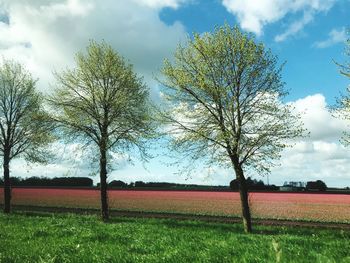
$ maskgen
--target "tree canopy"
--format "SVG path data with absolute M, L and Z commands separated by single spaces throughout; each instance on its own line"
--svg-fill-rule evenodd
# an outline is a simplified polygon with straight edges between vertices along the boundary
M 350 78 L 350 29 L 349 27 L 348 32 L 349 38 L 347 39 L 346 46 L 345 54 L 348 56 L 348 62 L 344 64 L 337 64 L 339 65 L 341 74 L 342 74 L 347 77 Z
M 349 98 L 350 90 L 350 85 L 347 89 L 347 90 L 346 94 L 343 94 L 338 98 L 336 106 L 332 109 L 333 113 L 336 117 L 339 117 L 348 121 L 350 120 L 350 96 Z M 346 43 L 345 52 L 346 57 L 347 55 L 348 61 L 343 64 L 337 63 L 336 63 L 338 66 L 341 74 L 350 79 L 350 38 L 349 38 Z M 343 137 L 341 138 L 341 142 L 346 146 L 350 145 L 350 133 L 346 131 L 345 130 Z M 348 31 L 349 33 L 350 35 L 350 31 Z
M 10 213 L 11 188 L 10 181 L 10 171 L 9 166 L 12 159 L 22 157 L 31 162 L 46 162 L 50 156 L 49 152 L 46 150 L 46 146 L 53 140 L 51 133 L 52 128 L 47 114 L 44 109 L 43 104 L 43 97 L 35 88 L 35 81 L 31 75 L 21 64 L 8 60 L 3 60 L 0 70 L 0 154 L 3 158 L 4 182 L 4 202 L 5 200 L 4 211 Z
M 102 213 L 103 219 L 108 219 L 107 188 L 107 173 L 108 155 L 110 151 L 121 153 L 135 149 L 139 150 L 141 157 L 146 158 L 146 141 L 153 136 L 154 128 L 151 119 L 151 110 L 148 89 L 141 79 L 133 71 L 132 66 L 125 61 L 112 47 L 104 42 L 98 43 L 91 41 L 85 53 L 79 52 L 76 57 L 76 68 L 55 74 L 59 86 L 49 101 L 55 111 L 53 119 L 56 123 L 62 138 L 69 141 L 74 141 L 94 146 L 99 150 L 101 189 Z
M 45 147 L 53 140 L 52 134 L 50 132 L 52 127 L 48 121 L 49 115 L 44 109 L 43 103 L 44 99 L 42 94 L 35 89 L 36 82 L 31 75 L 21 64 L 8 60 L 4 60 L 0 70 L 0 153 L 3 157 L 7 153 L 10 160 L 17 157 L 22 157 L 33 162 L 45 162 L 50 155 Z
M 54 95 L 48 100 L 55 111 L 54 119 L 59 126 L 62 133 L 62 138 L 87 144 L 94 143 L 98 145 L 105 143 L 105 150 L 121 151 L 128 150 L 132 146 L 136 146 L 145 153 L 144 144 L 140 142 L 149 135 L 152 129 L 150 122 L 149 92 L 142 79 L 133 72 L 131 65 L 126 63 L 124 59 L 114 51 L 112 47 L 105 43 L 98 44 L 92 40 L 85 53 L 79 52 L 76 57 L 76 68 L 55 74 L 58 85 Z
M 281 67 L 277 65 L 277 58 L 260 43 L 256 44 L 253 36 L 242 33 L 237 27 L 231 28 L 227 25 L 217 29 L 213 34 L 207 33 L 202 36 L 195 34 L 194 39 L 189 41 L 187 46 L 180 45 L 176 51 L 174 63 L 166 59 L 162 72 L 166 79 L 161 83 L 167 88 L 163 89 L 164 97 L 171 109 L 162 115 L 165 123 L 169 125 L 169 130 L 172 135 L 174 150 L 182 150 L 195 160 L 199 157 L 209 157 L 210 166 L 213 162 L 231 165 L 231 161 L 227 157 L 227 151 L 239 157 L 238 164 L 255 169 L 259 172 L 269 171 L 273 160 L 279 157 L 279 153 L 286 145 L 287 140 L 300 136 L 303 130 L 297 114 L 293 114 L 291 105 L 282 102 L 283 97 L 288 94 L 281 79 Z
M 164 96 L 168 110 L 163 109 L 160 114 L 171 135 L 171 145 L 173 150 L 184 153 L 191 164 L 198 159 L 205 160 L 208 165 L 219 164 L 233 167 L 241 185 L 244 202 L 247 207 L 247 195 L 244 172 L 253 169 L 260 173 L 268 172 L 274 162 L 286 146 L 288 141 L 301 135 L 303 131 L 299 118 L 294 112 L 290 104 L 283 103 L 282 99 L 287 94 L 281 76 L 282 67 L 278 65 L 277 57 L 261 43 L 257 43 L 252 35 L 241 32 L 239 28 L 227 25 L 217 28 L 213 33 L 197 34 L 184 45 L 179 45 L 174 56 L 174 61 L 165 60 L 162 72 L 164 76 L 163 85 Z M 244 209 L 243 216 L 250 210 Z M 249 222 L 250 215 L 246 214 Z

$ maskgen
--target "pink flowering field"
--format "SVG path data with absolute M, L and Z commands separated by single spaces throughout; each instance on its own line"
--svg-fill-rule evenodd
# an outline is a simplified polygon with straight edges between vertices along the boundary
M 149 211 L 213 215 L 240 216 L 240 205 L 239 194 L 235 192 L 184 191 L 118 190 L 110 190 L 108 195 L 111 209 L 138 211 Z M 250 204 L 253 217 L 258 218 L 267 218 L 301 220 L 343 222 L 350 222 L 350 195 L 341 194 L 309 193 L 250 193 Z M 56 189 L 34 188 L 14 188 L 12 195 L 13 196 L 12 203 L 20 205 L 30 205 L 62 207 L 95 208 L 99 208 L 99 190 L 87 189 Z M 0 187 L 1 203 L 3 203 L 3 189 Z

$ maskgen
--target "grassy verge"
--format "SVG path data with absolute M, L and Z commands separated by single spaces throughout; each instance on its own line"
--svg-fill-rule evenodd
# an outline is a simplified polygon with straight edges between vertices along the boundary
M 23 262 L 350 262 L 350 232 L 342 230 L 328 230 L 322 229 L 257 226 L 253 235 L 247 235 L 243 233 L 240 224 L 207 223 L 198 221 L 178 221 L 170 219 L 147 219 L 117 218 L 106 224 L 100 222 L 96 216 L 41 214 L 28 214 L 18 213 L 8 216 L 0 214 L 0 263 Z
M 209 221 L 220 222 L 241 222 L 241 217 L 238 215 L 223 215 L 212 213 L 193 213 L 153 210 L 144 210 L 140 209 L 136 210 L 124 209 L 109 209 L 112 216 L 143 217 L 168 218 Z M 263 221 L 273 221 L 275 225 L 287 225 L 283 222 L 290 222 L 290 226 L 297 225 L 309 225 L 313 224 L 319 227 L 328 227 L 350 229 L 350 219 L 345 221 L 329 220 L 321 220 L 305 219 L 299 218 L 295 219 L 279 217 L 257 217 L 253 215 L 253 223 L 264 224 Z M 58 206 L 53 207 L 49 206 L 14 205 L 12 207 L 14 211 L 31 212 L 58 213 L 71 213 L 87 215 L 88 214 L 93 215 L 100 214 L 100 208 L 86 208 Z M 3 210 L 3 207 L 0 203 L 0 210 Z

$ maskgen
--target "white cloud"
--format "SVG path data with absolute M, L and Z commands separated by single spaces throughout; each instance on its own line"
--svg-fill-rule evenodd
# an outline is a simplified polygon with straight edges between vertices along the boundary
M 344 27 L 339 30 L 335 29 L 331 30 L 328 35 L 328 38 L 322 41 L 315 42 L 314 45 L 315 47 L 320 48 L 326 48 L 336 44 L 345 42 L 347 40 L 347 36 L 345 27 Z
M 350 186 L 350 176 L 347 171 L 350 171 L 350 149 L 338 143 L 343 131 L 349 129 L 349 123 L 343 120 L 335 118 L 328 110 L 325 98 L 322 94 L 315 94 L 293 102 L 296 110 L 302 114 L 302 120 L 305 126 L 310 132 L 310 137 L 297 141 L 294 146 L 285 150 L 282 154 L 280 162 L 280 166 L 273 168 L 270 179 L 274 183 L 281 184 L 285 181 L 306 181 L 319 179 L 324 181 L 330 186 Z
M 329 112 L 325 97 L 321 94 L 315 94 L 296 101 L 293 104 L 296 110 L 302 114 L 301 119 L 307 129 L 310 133 L 308 140 L 313 141 L 330 141 L 339 140 L 342 135 L 342 132 L 348 128 L 348 123 L 344 120 L 333 117 L 331 113 Z
M 53 178 L 51 177 L 74 176 L 90 176 L 94 179 L 95 183 L 99 182 L 99 163 L 98 156 L 96 156 L 96 147 L 86 147 L 82 148 L 80 144 L 76 143 L 68 144 L 64 144 L 60 142 L 57 142 L 51 145 L 51 150 L 55 155 L 48 165 L 28 163 L 22 159 L 16 159 L 12 161 L 10 165 L 11 171 L 11 176 L 27 177 L 36 176 Z M 124 170 L 132 159 L 128 154 L 123 154 L 111 152 L 110 151 L 109 156 L 110 167 L 112 174 L 117 171 L 119 172 Z M 93 156 L 94 159 L 90 158 Z
M 349 130 L 349 123 L 343 120 L 337 119 L 328 111 L 325 97 L 321 94 L 315 94 L 292 102 L 297 112 L 303 113 L 302 118 L 306 128 L 310 131 L 310 136 L 296 141 L 294 146 L 283 150 L 278 166 L 272 169 L 269 179 L 270 183 L 280 185 L 285 181 L 297 181 L 324 180 L 328 186 L 336 186 L 341 187 L 350 186 L 350 150 L 339 143 L 340 136 L 344 130 Z M 140 162 L 135 162 L 135 166 L 125 165 L 129 156 L 114 155 L 114 162 L 119 164 L 116 170 L 110 173 L 109 180 L 121 180 L 128 182 L 139 180 L 146 181 L 170 182 L 221 185 L 227 185 L 234 177 L 233 170 L 220 167 L 204 168 L 200 165 L 196 166 L 196 170 L 190 178 L 176 174 L 178 167 L 169 167 L 166 163 L 170 161 L 161 155 L 146 165 L 147 171 Z M 66 150 L 57 150 L 59 161 L 46 167 L 39 165 L 30 169 L 19 159 L 11 165 L 11 171 L 14 176 L 46 176 L 50 177 L 67 175 L 72 176 L 89 176 L 94 170 L 96 175 L 98 166 L 92 169 L 90 159 L 82 156 L 76 145 L 68 145 Z M 249 176 L 266 181 L 266 179 L 253 174 L 246 174 Z M 99 181 L 98 176 L 93 177 L 95 183 Z
M 345 147 L 338 142 L 345 131 L 350 129 L 348 122 L 342 119 L 335 118 L 330 112 L 324 95 L 320 94 L 314 94 L 292 102 L 291 103 L 297 113 L 300 113 L 304 126 L 310 133 L 309 137 L 295 140 L 295 145 L 283 151 L 280 160 L 275 163 L 281 164 L 273 168 L 269 177 L 271 183 L 278 185 L 282 185 L 286 181 L 302 181 L 304 182 L 319 179 L 325 181 L 328 186 L 350 186 L 350 155 L 350 148 Z M 227 185 L 234 177 L 232 169 L 225 169 L 222 167 L 213 167 L 210 174 L 204 170 L 199 165 L 190 182 L 201 183 L 211 183 L 223 185 Z M 171 181 L 184 182 L 183 178 L 174 177 L 170 174 L 167 176 L 163 174 L 161 178 Z M 247 176 L 252 176 L 257 179 L 262 179 L 266 182 L 266 178 L 262 178 L 251 171 L 247 171 Z M 153 173 L 150 174 L 152 180 L 157 180 Z
M 275 37 L 275 41 L 277 42 L 281 42 L 287 39 L 288 37 L 293 35 L 297 33 L 303 29 L 305 25 L 306 25 L 313 20 L 313 14 L 310 12 L 305 12 L 300 20 L 295 21 L 291 24 L 289 26 L 287 30 L 283 33 L 276 36 Z
M 300 31 L 305 25 L 311 21 L 315 13 L 329 10 L 335 2 L 335 0 L 261 0 L 257 1 L 253 0 L 222 0 L 222 3 L 228 11 L 237 16 L 239 22 L 242 28 L 255 33 L 258 35 L 262 34 L 263 28 L 266 25 L 277 21 L 283 18 L 288 14 L 302 13 L 303 17 L 301 20 L 294 22 L 287 28 L 286 32 L 276 38 L 280 41 L 284 40 L 287 37 Z
M 41 91 L 50 92 L 50 84 L 54 84 L 52 71 L 74 66 L 74 56 L 77 52 L 85 49 L 91 38 L 99 41 L 104 40 L 111 45 L 122 55 L 133 64 L 136 72 L 142 75 L 154 94 L 158 94 L 158 88 L 152 76 L 157 73 L 165 57 L 170 57 L 180 40 L 184 38 L 186 34 L 184 26 L 179 21 L 170 26 L 162 22 L 159 17 L 160 8 L 168 6 L 175 8 L 185 1 L 172 0 L 168 1 L 150 1 L 106 0 L 102 2 L 97 0 L 61 0 L 49 1 L 7 0 L 0 3 L 0 14 L 7 17 L 0 20 L 0 57 L 11 58 L 23 63 L 35 78 L 39 78 L 38 85 Z M 61 159 L 46 167 L 39 165 L 34 167 L 27 173 L 28 169 L 22 160 L 17 160 L 17 164 L 12 166 L 13 175 L 22 175 L 30 176 L 34 175 L 61 176 L 67 172 L 84 176 L 91 173 L 90 161 L 81 157 L 70 158 L 74 159 L 73 164 Z M 118 163 L 118 169 L 125 166 L 124 156 L 115 156 L 114 164 Z
M 185 0 L 132 0 L 146 6 L 159 9 L 161 8 L 168 7 L 175 8 L 175 9 L 179 7 L 179 5 L 187 1 Z
M 6 12 L 1 12 L 9 16 L 9 23 L 0 22 L 0 56 L 16 59 L 26 64 L 35 77 L 40 77 L 40 90 L 49 91 L 49 83 L 53 83 L 52 70 L 74 65 L 73 57 L 76 52 L 85 48 L 90 39 L 105 40 L 134 64 L 136 71 L 144 76 L 148 84 L 155 90 L 152 74 L 157 72 L 164 57 L 170 57 L 177 44 L 185 35 L 185 29 L 182 24 L 165 25 L 159 18 L 159 9 L 166 6 L 176 8 L 183 1 L 146 1 L 108 0 L 101 2 L 96 0 L 50 1 L 13 0 L 5 2 Z M 349 184 L 349 176 L 345 173 L 350 170 L 349 151 L 337 142 L 343 130 L 348 128 L 344 121 L 333 118 L 327 110 L 327 105 L 323 95 L 317 94 L 295 101 L 296 110 L 306 112 L 302 119 L 311 134 L 307 139 L 297 142 L 296 146 L 284 152 L 281 161 L 282 165 L 274 169 L 270 178 L 273 183 L 282 183 L 290 178 L 303 180 L 322 179 L 331 185 Z M 242 27 L 261 34 L 264 25 L 282 19 L 287 13 L 304 12 L 311 9 L 318 11 L 328 10 L 334 1 L 307 1 L 301 0 L 289 1 L 285 0 L 239 1 L 224 0 L 225 5 L 232 6 L 230 10 L 239 16 Z M 233 178 L 232 171 L 217 169 L 209 177 L 209 172 L 199 170 L 190 180 L 174 176 L 175 169 L 157 163 L 157 159 L 151 163 L 148 173 L 138 163 L 133 167 L 126 167 L 111 174 L 111 179 L 155 181 L 172 181 L 179 182 L 227 184 Z M 16 163 L 11 164 L 13 175 L 34 175 L 61 176 L 67 172 L 83 176 L 91 174 L 90 160 L 78 158 L 73 165 L 61 160 L 46 167 L 36 166 L 27 173 L 27 168 Z M 124 157 L 114 156 L 123 165 Z M 254 1 L 257 6 L 253 6 Z
M 270 179 L 274 183 L 281 184 L 285 181 L 298 181 L 323 180 L 329 186 L 350 186 L 350 176 L 348 172 L 350 169 L 349 159 L 350 161 L 350 149 L 348 149 L 336 142 L 314 141 L 303 141 L 297 143 L 295 147 L 285 150 L 280 161 L 280 166 L 273 168 Z M 304 151 L 305 147 L 309 150 Z
M 276 21 L 283 17 L 286 13 L 286 10 L 283 9 L 282 1 L 266 0 L 259 1 L 243 0 L 223 0 L 222 3 L 227 9 L 230 12 L 237 16 L 242 28 L 253 32 L 259 35 L 262 33 L 262 29 L 265 24 L 271 23 Z
M 39 86 L 41 90 L 48 90 L 49 83 L 53 83 L 52 71 L 74 66 L 74 55 L 79 51 L 85 49 L 90 39 L 94 39 L 98 41 L 104 40 L 113 46 L 116 50 L 133 64 L 137 72 L 145 77 L 146 82 L 156 90 L 153 74 L 157 72 L 162 63 L 164 57 L 168 57 L 175 48 L 179 41 L 184 38 L 186 33 L 182 24 L 177 22 L 172 25 L 167 25 L 160 20 L 159 13 L 161 7 L 176 7 L 184 1 L 171 0 L 167 1 L 135 1 L 121 0 L 117 1 L 109 0 L 101 2 L 94 0 L 76 0 L 36 1 L 12 0 L 5 2 L 6 12 L 9 17 L 9 24 L 0 22 L 0 56 L 15 59 L 25 64 L 35 77 L 39 78 Z

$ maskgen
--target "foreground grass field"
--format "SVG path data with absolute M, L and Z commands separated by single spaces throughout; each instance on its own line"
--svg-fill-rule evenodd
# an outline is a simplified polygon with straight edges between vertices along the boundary
M 244 234 L 239 224 L 233 224 L 205 223 L 197 221 L 179 221 L 167 219 L 134 219 L 118 218 L 105 225 L 94 216 L 61 215 L 45 214 L 23 214 L 19 213 L 8 216 L 0 213 L 0 263 L 23 262 L 187 262 L 350 262 L 350 232 L 342 230 L 326 230 L 310 228 L 294 228 L 257 226 L 253 235 Z

